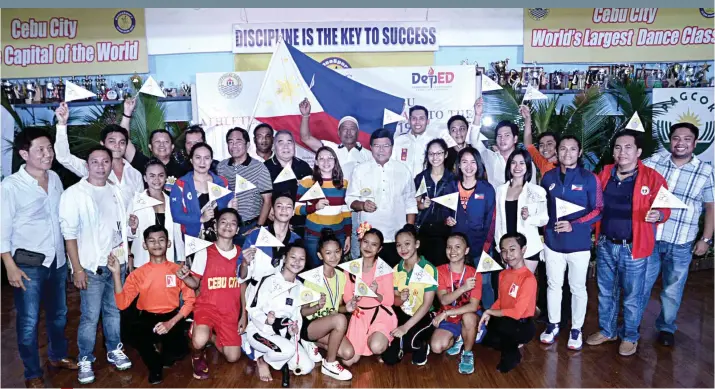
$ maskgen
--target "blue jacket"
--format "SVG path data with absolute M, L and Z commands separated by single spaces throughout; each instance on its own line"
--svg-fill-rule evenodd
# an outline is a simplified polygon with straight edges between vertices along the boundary
M 271 258 L 273 267 L 279 270 L 282 265 L 282 258 L 286 251 L 286 247 L 256 247 Z M 244 259 L 243 252 L 255 245 L 259 234 L 262 227 L 258 227 L 247 236 L 244 242 L 239 259 L 240 264 Z M 267 274 L 263 273 L 259 275 L 256 270 L 248 272 L 247 278 L 254 284 L 261 280 L 259 279 L 274 273 Z M 298 240 L 301 239 L 299 235 L 289 230 L 285 238 L 282 242 L 285 246 Z M 275 232 L 272 223 L 266 228 L 270 234 L 275 236 Z M 240 268 L 237 268 L 237 276 L 240 280 Z M 255 265 L 253 268 L 256 269 Z
M 545 243 L 550 250 L 561 253 L 570 253 L 590 250 L 592 245 L 591 233 L 595 223 L 600 220 L 600 214 L 603 207 L 603 199 L 602 190 L 595 174 L 581 167 L 566 170 L 565 178 L 562 183 L 560 176 L 561 168 L 557 167 L 547 172 L 542 178 L 541 185 L 547 193 L 549 221 L 544 228 Z M 553 230 L 556 222 L 556 197 L 585 208 L 584 210 L 562 217 L 560 221 L 569 221 L 572 226 L 572 231 L 567 233 L 558 233 Z
M 424 176 L 427 192 L 426 196 L 431 199 L 458 191 L 457 185 L 454 174 L 450 170 L 445 169 L 442 179 L 437 183 L 434 182 L 430 174 L 431 170 L 429 167 L 414 178 L 415 188 L 418 189 Z M 442 205 L 431 201 L 431 206 L 418 212 L 416 223 L 419 226 L 430 223 L 434 223 L 443 225 L 447 217 L 454 216 L 454 212 Z M 424 196 L 421 196 L 417 199 L 419 200 Z
M 479 180 L 475 188 L 473 193 L 468 200 L 466 209 L 459 203 L 457 208 L 456 215 L 456 224 L 452 229 L 453 232 L 462 232 L 469 238 L 470 254 L 479 259 L 482 250 L 489 253 L 494 234 L 496 201 L 495 191 L 492 185 L 484 180 Z
M 199 194 L 196 191 L 193 178 L 194 172 L 191 171 L 176 181 L 172 187 L 170 196 L 171 200 L 170 208 L 173 220 L 182 226 L 182 232 L 187 235 L 197 237 L 201 230 L 201 224 L 200 220 L 201 214 L 201 209 L 198 198 Z M 226 178 L 210 172 L 214 184 L 228 188 L 228 182 Z M 219 210 L 227 207 L 233 196 L 227 195 L 217 200 L 217 209 Z

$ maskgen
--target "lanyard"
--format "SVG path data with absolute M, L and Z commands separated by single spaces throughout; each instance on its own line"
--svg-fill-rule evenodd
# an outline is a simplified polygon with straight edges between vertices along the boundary
M 453 281 L 453 273 L 450 268 L 450 283 L 452 291 L 453 293 L 455 289 Z M 463 278 L 465 274 L 466 270 L 466 266 L 464 266 L 463 269 L 459 282 L 459 287 L 463 286 L 462 285 Z M 456 307 L 457 298 L 455 301 L 451 304 Z
M 323 276 L 326 287 L 326 289 L 328 292 L 331 303 L 333 308 L 337 310 L 337 306 L 338 300 L 340 294 L 339 287 L 339 282 L 337 273 L 336 272 L 335 277 L 336 281 L 335 282 L 336 293 L 333 296 L 332 290 L 329 285 L 328 279 Z

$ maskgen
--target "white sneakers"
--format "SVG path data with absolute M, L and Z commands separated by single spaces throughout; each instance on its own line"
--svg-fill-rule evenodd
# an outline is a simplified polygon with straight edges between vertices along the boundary
M 323 361 L 323 358 L 317 346 L 312 342 L 304 340 L 301 340 L 301 343 L 309 357 L 312 362 L 317 363 Z
M 577 351 L 582 349 L 583 340 L 582 339 L 582 331 L 579 329 L 571 329 L 570 334 L 570 335 L 567 346 L 569 349 Z
M 545 331 L 540 335 L 540 339 L 541 343 L 548 344 L 553 344 L 560 331 L 559 324 L 548 323 Z
M 323 360 L 322 365 L 321 372 L 324 374 L 337 380 L 346 381 L 352 379 L 352 374 L 341 365 L 337 360 L 333 362 L 328 362 Z

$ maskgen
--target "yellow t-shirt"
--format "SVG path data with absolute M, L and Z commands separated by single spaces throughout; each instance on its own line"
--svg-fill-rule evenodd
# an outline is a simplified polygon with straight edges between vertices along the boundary
M 407 272 L 404 268 L 404 260 L 401 260 L 398 265 L 394 267 L 394 287 L 395 291 L 400 291 L 406 288 L 410 289 L 410 295 L 407 302 L 401 307 L 404 312 L 411 316 L 423 305 L 425 291 L 437 291 L 437 285 L 431 285 L 420 283 L 408 284 L 413 271 Z M 421 267 L 438 282 L 438 276 L 436 268 L 429 262 L 424 257 L 420 257 L 420 261 L 416 264 Z M 430 312 L 434 308 L 430 306 Z
M 345 289 L 346 279 L 345 275 L 340 269 L 335 269 L 336 275 L 331 278 L 326 278 L 327 288 L 324 282 L 319 285 L 308 281 L 303 282 L 305 286 L 319 293 L 322 293 L 326 295 L 326 303 L 323 308 L 306 318 L 311 320 L 327 316 L 338 311 L 338 309 L 343 298 L 343 294 Z

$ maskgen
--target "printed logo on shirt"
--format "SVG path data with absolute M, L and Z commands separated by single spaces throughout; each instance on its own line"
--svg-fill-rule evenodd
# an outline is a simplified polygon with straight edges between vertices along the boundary
M 479 200 L 483 200 L 485 198 L 484 194 L 480 193 L 475 193 L 474 196 L 475 199 Z
M 187 195 L 187 199 L 189 200 L 192 200 L 192 194 L 190 191 Z
M 642 186 L 641 190 L 641 194 L 644 195 L 648 195 L 650 192 L 650 190 L 648 186 Z
M 583 189 L 583 185 L 577 185 L 573 184 L 571 188 L 571 190 L 576 191 L 582 191 Z
M 408 150 L 407 148 L 402 148 L 401 155 L 401 161 L 405 161 L 407 160 L 407 156 Z
M 166 287 L 175 287 L 177 286 L 176 279 L 176 275 L 166 275 Z
M 293 299 L 291 298 L 286 298 L 286 302 L 285 304 L 289 306 L 292 306 L 293 304 Z
M 519 287 L 519 286 L 513 283 L 509 289 L 508 295 L 512 297 L 515 298 L 516 298 L 518 293 Z
M 549 187 L 549 191 L 553 190 L 555 187 L 555 183 L 552 183 Z
M 208 284 L 208 290 L 219 289 L 224 289 L 228 288 L 230 289 L 239 288 L 240 284 L 237 277 L 212 277 L 207 280 Z

